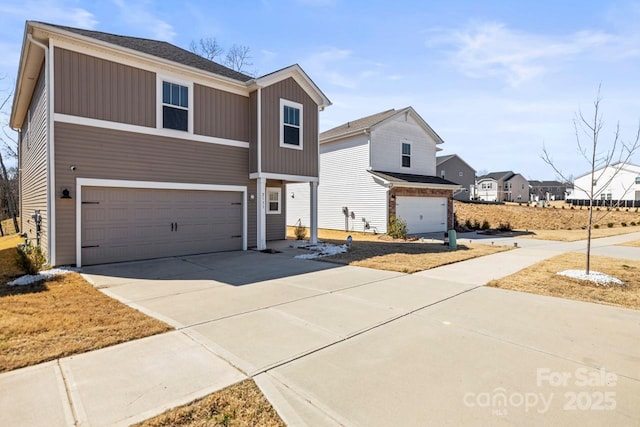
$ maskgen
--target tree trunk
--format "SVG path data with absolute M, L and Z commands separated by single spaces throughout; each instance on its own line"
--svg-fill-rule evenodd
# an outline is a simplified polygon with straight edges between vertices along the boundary
M 17 220 L 16 213 L 15 200 L 12 193 L 8 175 L 6 168 L 3 161 L 2 153 L 0 153 L 0 170 L 2 182 L 2 186 L 4 191 L 10 216 L 12 218 L 16 234 L 20 232 Z

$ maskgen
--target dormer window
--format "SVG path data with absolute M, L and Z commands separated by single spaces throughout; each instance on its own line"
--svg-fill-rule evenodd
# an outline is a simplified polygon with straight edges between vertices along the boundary
M 162 114 L 163 128 L 184 131 L 189 131 L 189 87 L 166 81 L 162 81 Z
M 292 101 L 281 99 L 280 102 L 280 146 L 283 147 L 303 150 L 303 105 Z
M 410 168 L 411 166 L 411 144 L 409 143 L 402 143 L 402 167 Z

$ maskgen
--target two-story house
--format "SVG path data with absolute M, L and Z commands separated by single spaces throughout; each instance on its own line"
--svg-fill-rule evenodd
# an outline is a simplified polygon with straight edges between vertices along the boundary
M 581 204 L 588 205 L 590 198 L 591 185 L 593 182 L 593 192 L 594 204 L 603 205 L 640 206 L 640 166 L 630 163 L 623 163 L 622 162 L 599 168 L 593 172 L 593 176 L 590 172 L 576 178 L 574 182 L 574 190 L 568 198 L 573 204 Z
M 555 180 L 545 180 L 541 181 L 537 180 L 529 180 L 530 190 L 532 201 L 555 200 L 565 200 L 567 194 L 571 192 L 573 187 L 570 183 L 565 183 Z
M 43 248 L 51 265 L 75 264 L 82 265 L 230 250 L 265 247 L 268 240 L 286 238 L 284 185 L 288 182 L 303 182 L 307 186 L 312 208 L 316 206 L 318 178 L 318 113 L 331 102 L 297 64 L 254 79 L 165 42 L 27 21 L 10 123 L 19 133 L 19 155 L 22 227 L 29 239 Z M 310 212 L 311 236 L 315 240 L 317 212 Z
M 385 233 L 391 217 L 395 216 L 407 221 L 408 232 L 412 234 L 441 231 L 452 227 L 452 193 L 461 186 L 436 175 L 436 153 L 443 141 L 412 107 L 398 110 L 393 109 L 345 123 L 320 134 L 320 183 L 318 201 L 318 224 L 320 228 Z M 309 224 L 307 186 L 287 185 L 287 224 L 294 225 L 299 221 L 304 225 Z
M 521 174 L 510 171 L 494 172 L 478 177 L 476 181 L 475 198 L 484 201 L 498 201 L 525 202 L 529 201 L 529 183 Z
M 440 177 L 451 181 L 458 184 L 462 187 L 454 193 L 454 199 L 458 200 L 469 201 L 472 196 L 474 188 L 476 176 L 476 171 L 457 154 L 451 154 L 436 157 L 436 161 L 437 171 Z

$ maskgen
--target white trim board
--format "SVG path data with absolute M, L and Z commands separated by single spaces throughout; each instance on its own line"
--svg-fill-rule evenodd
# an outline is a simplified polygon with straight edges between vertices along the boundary
M 244 148 L 250 148 L 249 142 L 226 139 L 206 136 L 168 129 L 147 127 L 143 126 L 129 124 L 75 116 L 59 113 L 55 113 L 54 117 L 56 122 L 67 123 L 129 132 L 153 135 L 163 137 L 187 140 Z
M 292 175 L 287 174 L 269 173 L 261 172 L 259 173 L 251 173 L 249 177 L 251 179 L 255 179 L 262 178 L 267 179 L 287 181 L 296 182 L 319 182 L 319 177 L 308 176 Z
M 105 187 L 128 188 L 179 190 L 216 191 L 237 192 L 242 192 L 243 196 L 243 241 L 242 246 L 243 250 L 247 250 L 247 223 L 248 219 L 247 210 L 247 186 L 186 183 L 170 182 L 140 181 L 118 180 L 112 179 L 76 178 L 76 263 L 77 267 L 82 267 L 82 261 L 81 256 L 82 252 L 81 243 L 82 221 L 82 187 Z

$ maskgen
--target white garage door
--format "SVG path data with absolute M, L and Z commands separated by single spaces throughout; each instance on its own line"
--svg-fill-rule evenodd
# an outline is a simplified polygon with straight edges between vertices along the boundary
M 242 249 L 243 214 L 242 203 L 242 193 L 236 192 L 95 187 L 83 187 L 82 192 L 81 232 L 82 264 L 86 265 L 153 258 Z
M 446 222 L 447 212 L 447 202 L 446 198 L 425 197 L 396 197 L 396 216 L 406 221 L 407 225 L 408 233 L 413 234 L 433 232 L 446 231 L 447 221 Z

